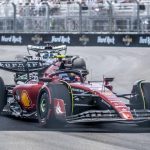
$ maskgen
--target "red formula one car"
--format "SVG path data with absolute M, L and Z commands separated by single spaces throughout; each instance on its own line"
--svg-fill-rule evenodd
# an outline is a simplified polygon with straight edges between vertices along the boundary
M 0 111 L 6 112 L 17 117 L 28 118 L 38 118 L 39 122 L 42 126 L 55 126 L 62 125 L 66 123 L 88 123 L 113 122 L 140 123 L 145 121 L 149 121 L 150 117 L 149 103 L 147 99 L 142 99 L 143 95 L 148 96 L 147 91 L 147 87 L 149 87 L 150 83 L 141 82 L 134 85 L 132 96 L 130 99 L 131 103 L 130 107 L 120 100 L 118 96 L 112 92 L 112 87 L 109 83 L 114 79 L 112 78 L 104 78 L 103 82 L 97 81 L 85 81 L 80 71 L 71 69 L 72 70 L 58 70 L 42 78 L 37 81 L 30 80 L 25 83 L 18 85 L 13 86 L 5 85 L 1 77 L 0 80 Z M 129 95 L 119 95 L 122 97 L 125 97 Z M 141 93 L 141 95 L 138 94 Z
M 40 124 L 43 126 L 61 126 L 67 123 L 89 123 L 112 122 L 116 122 L 137 123 L 148 122 L 150 119 L 150 113 L 149 90 L 150 84 L 149 82 L 139 81 L 134 85 L 131 94 L 118 95 L 113 92 L 113 88 L 110 83 L 113 81 L 113 78 L 104 78 L 103 81 L 87 81 L 85 77 L 86 72 L 83 68 L 73 67 L 75 68 L 65 67 L 69 64 L 66 64 L 62 61 L 55 61 L 57 62 L 52 64 L 41 74 L 43 75 L 35 79 L 36 78 L 29 78 L 29 73 L 36 70 L 34 65 L 34 69 L 26 62 L 24 67 L 13 65 L 19 73 L 22 72 L 27 74 L 27 80 L 22 82 L 22 77 L 19 82 L 19 78 L 15 85 L 5 85 L 3 80 L 4 79 L 0 78 L 0 113 L 4 112 L 17 117 L 26 118 L 33 118 L 38 119 Z M 6 68 L 7 71 L 9 65 L 6 65 L 6 62 L 0 62 L 1 69 Z M 127 105 L 119 99 L 123 97 L 129 100 L 129 104 Z

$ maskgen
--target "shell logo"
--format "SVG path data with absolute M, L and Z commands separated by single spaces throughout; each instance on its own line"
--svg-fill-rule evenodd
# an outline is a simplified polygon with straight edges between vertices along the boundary
M 31 103 L 31 101 L 28 95 L 27 91 L 23 90 L 21 94 L 21 100 L 22 104 L 26 107 L 30 107 Z

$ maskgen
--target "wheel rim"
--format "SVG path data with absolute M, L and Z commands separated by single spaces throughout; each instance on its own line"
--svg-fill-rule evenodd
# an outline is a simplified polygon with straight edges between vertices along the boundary
M 44 113 L 46 109 L 46 100 L 44 99 L 41 100 L 40 109 L 42 113 Z
M 39 111 L 41 119 L 45 118 L 46 116 L 47 118 L 48 108 L 48 94 L 46 93 L 44 93 L 41 95 L 39 107 Z

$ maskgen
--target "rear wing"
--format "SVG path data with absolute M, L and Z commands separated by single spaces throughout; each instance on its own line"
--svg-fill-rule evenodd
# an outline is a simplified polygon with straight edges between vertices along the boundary
M 27 48 L 29 54 L 30 54 L 29 51 L 33 51 L 39 53 L 45 53 L 43 52 L 47 53 L 46 52 L 54 53 L 58 53 L 62 51 L 66 51 L 63 53 L 66 54 L 67 48 L 67 46 L 66 45 L 54 46 L 49 45 L 47 46 L 42 46 L 28 45 Z
M 36 60 L 30 60 L 26 62 L 18 61 L 0 61 L 0 69 L 7 71 L 13 72 L 17 73 L 15 72 L 20 72 L 24 73 L 37 71 L 37 72 L 41 70 L 42 70 L 47 67 L 43 62 L 44 61 Z

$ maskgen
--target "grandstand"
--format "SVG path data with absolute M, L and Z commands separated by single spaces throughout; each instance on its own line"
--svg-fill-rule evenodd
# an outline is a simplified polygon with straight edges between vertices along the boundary
M 94 33 L 95 32 L 100 33 L 105 32 L 109 33 L 118 32 L 127 32 L 146 33 L 150 32 L 150 2 L 145 0 L 109 0 L 109 2 L 105 0 L 88 0 L 84 1 L 70 0 L 66 1 L 52 0 L 3 0 L 0 4 L 0 33 L 32 33 L 36 32 L 40 33 L 69 32 L 90 32 Z

